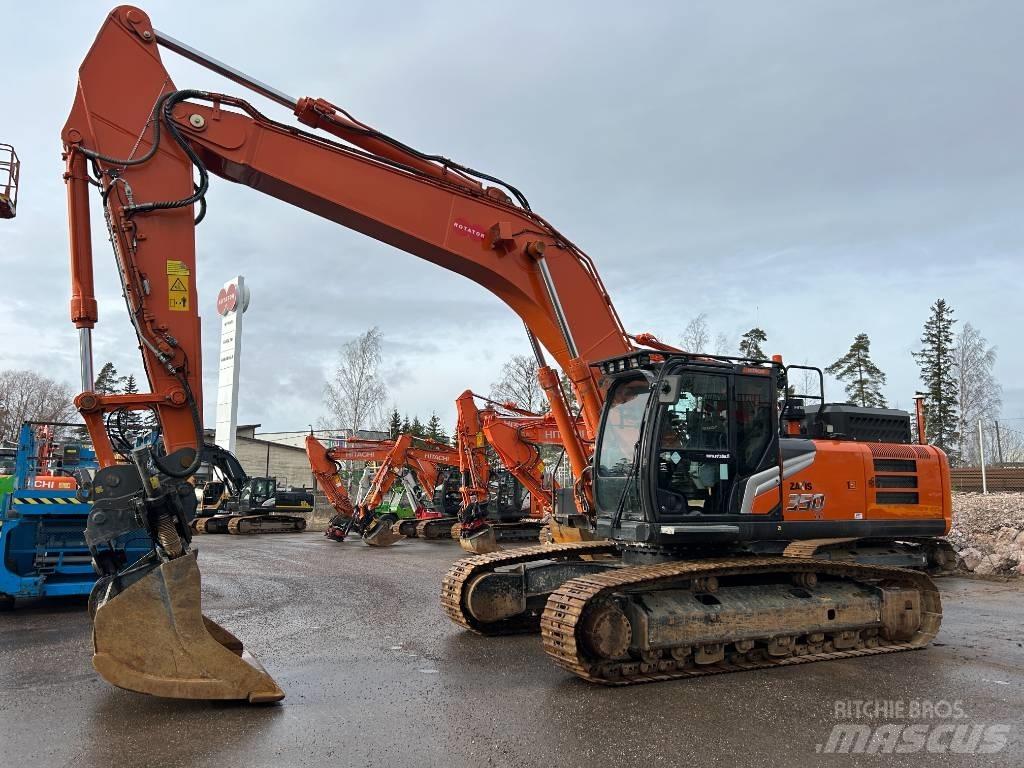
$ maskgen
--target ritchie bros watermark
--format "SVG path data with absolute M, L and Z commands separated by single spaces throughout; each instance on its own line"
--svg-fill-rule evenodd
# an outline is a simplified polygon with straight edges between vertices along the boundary
M 825 741 L 816 745 L 815 751 L 820 754 L 910 754 L 914 753 L 983 755 L 998 753 L 1006 747 L 1012 730 L 1009 724 L 979 722 L 971 717 L 961 701 L 915 699 L 903 700 L 847 700 L 834 701 L 832 714 L 837 721 Z

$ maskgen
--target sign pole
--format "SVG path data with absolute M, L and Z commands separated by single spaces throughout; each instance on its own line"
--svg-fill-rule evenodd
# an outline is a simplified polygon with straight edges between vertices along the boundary
M 243 276 L 237 276 L 224 285 L 217 297 L 217 310 L 222 318 L 221 338 L 219 352 L 219 372 L 215 440 L 216 444 L 232 453 L 235 452 L 237 424 L 237 400 L 239 385 L 243 315 L 249 304 L 249 291 Z

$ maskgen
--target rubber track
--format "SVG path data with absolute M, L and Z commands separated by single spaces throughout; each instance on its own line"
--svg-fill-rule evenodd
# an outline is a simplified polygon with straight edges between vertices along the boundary
M 501 567 L 533 561 L 545 560 L 567 555 L 571 556 L 613 554 L 618 552 L 616 545 L 608 542 L 574 542 L 560 545 L 542 545 L 467 557 L 455 562 L 443 579 L 441 593 L 442 608 L 452 621 L 468 630 L 484 635 L 496 635 L 515 634 L 536 629 L 536 621 L 531 619 L 528 623 L 516 619 L 490 624 L 480 623 L 466 612 L 463 605 L 463 591 L 465 586 L 473 577 Z
M 922 648 L 929 643 L 938 631 L 942 613 L 940 596 L 933 582 L 924 574 L 907 569 L 849 564 L 838 564 L 820 560 L 773 557 L 769 558 L 737 558 L 715 561 L 684 561 L 644 566 L 619 568 L 570 580 L 550 595 L 541 618 L 541 629 L 544 651 L 560 666 L 589 681 L 610 685 L 627 685 L 831 660 L 883 654 Z M 849 579 L 879 579 L 916 587 L 922 594 L 922 626 L 910 641 L 869 648 L 825 652 L 779 658 L 726 658 L 720 663 L 679 668 L 668 658 L 653 663 L 629 662 L 619 665 L 622 673 L 610 678 L 602 676 L 600 666 L 609 662 L 592 662 L 586 659 L 577 644 L 576 627 L 588 604 L 622 589 L 657 588 L 659 582 L 698 577 L 759 573 L 796 573 L 809 571 Z M 635 667 L 632 672 L 621 667 Z

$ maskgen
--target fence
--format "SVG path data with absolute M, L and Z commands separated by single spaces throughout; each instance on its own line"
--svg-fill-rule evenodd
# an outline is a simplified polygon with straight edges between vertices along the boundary
M 985 473 L 988 492 L 1019 492 L 1024 491 L 1024 467 L 1008 467 L 986 466 Z M 980 467 L 961 467 L 951 469 L 951 480 L 954 491 L 967 491 L 982 492 L 982 473 Z

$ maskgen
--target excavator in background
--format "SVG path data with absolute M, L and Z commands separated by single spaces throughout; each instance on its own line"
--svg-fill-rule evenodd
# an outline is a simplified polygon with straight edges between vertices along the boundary
M 308 526 L 304 517 L 284 515 L 280 512 L 307 512 L 313 509 L 313 495 L 308 489 L 280 489 L 274 477 L 249 477 L 236 457 L 230 452 L 214 444 L 204 443 L 201 453 L 201 463 L 209 465 L 221 480 L 212 480 L 203 488 L 200 506 L 190 525 L 193 532 L 203 534 L 256 534 L 301 532 Z
M 200 333 L 196 296 L 195 228 L 207 214 L 211 175 L 241 183 L 467 277 L 496 295 L 523 320 L 575 480 L 570 510 L 556 504 L 551 528 L 557 543 L 465 558 L 454 565 L 442 583 L 441 606 L 458 625 L 488 636 L 540 630 L 545 651 L 559 666 L 586 680 L 618 685 L 909 650 L 927 646 L 942 621 L 940 595 L 923 569 L 937 557 L 936 538 L 950 529 L 951 499 L 948 461 L 935 446 L 910 444 L 907 414 L 826 404 L 822 385 L 813 409 L 785 396 L 792 367 L 781 361 L 685 353 L 644 334 L 628 335 L 590 257 L 531 208 L 523 192 L 489 174 L 413 148 L 369 126 L 324 99 L 295 99 L 159 31 L 141 9 L 122 5 L 110 13 L 80 68 L 75 102 L 63 131 L 72 265 L 71 319 L 79 330 L 83 392 L 76 398 L 102 465 L 92 489 L 87 541 L 102 578 L 94 620 L 94 666 L 105 680 L 129 690 L 179 698 L 277 700 L 285 694 L 234 636 L 200 614 L 200 577 L 188 523 L 196 502 L 187 478 L 198 468 L 202 443 Z M 91 332 L 97 320 L 88 200 L 94 186 L 101 196 L 125 297 L 152 391 L 131 396 L 92 392 Z M 276 122 L 239 97 L 175 86 L 160 57 L 162 46 L 292 111 L 304 127 Z M 121 410 L 153 408 L 160 418 L 161 442 L 133 449 L 130 464 L 117 464 L 104 418 Z M 140 524 L 153 540 L 151 553 L 127 572 L 109 555 L 111 542 Z M 562 542 L 559 527 L 582 516 L 602 540 Z M 582 409 L 577 420 L 542 349 L 554 356 Z M 483 514 L 472 506 L 462 514 L 464 530 Z
M 0 219 L 11 219 L 16 216 L 18 189 L 20 174 L 20 161 L 13 146 L 9 144 L 0 143 Z
M 237 506 L 237 500 L 249 478 L 237 458 L 230 452 L 212 443 L 205 443 L 202 450 L 202 464 L 211 467 L 211 479 L 203 485 L 195 519 L 210 517 L 231 511 L 232 503 Z M 197 526 L 193 522 L 193 530 Z
M 404 537 L 411 536 L 429 539 L 450 538 L 451 527 L 458 521 L 456 516 L 447 515 L 443 504 L 434 506 L 434 492 L 438 486 L 441 468 L 458 466 L 458 451 L 448 445 L 402 433 L 397 437 L 391 450 L 378 468 L 367 492 L 357 503 L 347 526 L 356 529 L 366 542 L 375 546 L 387 546 Z M 397 479 L 407 476 L 402 468 L 412 467 L 415 475 L 422 479 L 421 487 L 432 489 L 430 499 L 424 495 L 416 509 L 416 517 L 412 520 L 400 520 L 390 512 L 377 516 L 376 511 Z
M 306 437 L 305 446 L 314 477 L 337 513 L 329 523 L 324 535 L 335 541 L 343 541 L 353 529 L 370 546 L 386 546 L 404 537 L 447 538 L 455 520 L 449 499 L 447 469 L 457 463 L 457 455 L 450 446 L 404 434 L 393 440 L 348 440 L 345 445 L 327 448 L 312 435 Z M 345 461 L 373 462 L 378 465 L 365 489 L 361 489 L 355 505 L 351 502 L 339 464 Z M 413 518 L 400 519 L 392 512 L 379 513 L 379 508 L 396 481 L 401 482 L 413 512 Z
M 539 445 L 562 446 L 561 436 L 551 415 L 541 415 L 519 408 L 515 403 L 498 403 L 466 389 L 456 401 L 457 414 L 456 440 L 460 451 L 463 484 L 462 491 L 464 508 L 470 511 L 467 524 L 460 523 L 453 532 L 465 550 L 479 554 L 497 551 L 499 540 L 526 540 L 549 534 L 546 524 L 553 513 L 553 483 L 545 485 L 545 469 Z M 513 491 L 517 486 L 529 493 L 529 515 L 523 516 L 522 497 Z M 492 468 L 488 450 L 494 451 L 499 469 Z M 491 505 L 486 511 L 479 510 L 483 504 Z M 476 400 L 484 402 L 484 408 L 478 408 Z M 513 490 L 510 498 L 506 489 Z
M 328 524 L 325 535 L 335 541 L 343 541 L 353 529 L 371 546 L 387 546 L 402 538 L 447 539 L 459 533 L 458 513 L 466 493 L 458 467 L 465 462 L 467 440 L 457 441 L 456 448 L 406 433 L 393 440 L 348 440 L 345 445 L 328 449 L 312 435 L 306 437 L 306 450 L 314 476 L 338 514 Z M 503 540 L 536 539 L 541 520 L 522 521 L 523 490 L 511 472 L 491 470 L 488 458 L 481 454 L 483 460 L 476 476 L 478 484 L 487 488 L 480 493 L 487 507 L 487 521 L 496 526 Z M 360 489 L 357 503 L 353 504 L 344 483 L 340 463 L 346 461 L 376 462 L 377 466 L 365 488 Z M 402 483 L 414 515 L 402 520 L 392 513 L 381 511 L 381 504 L 396 482 Z

